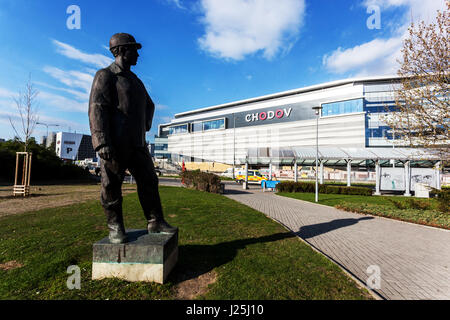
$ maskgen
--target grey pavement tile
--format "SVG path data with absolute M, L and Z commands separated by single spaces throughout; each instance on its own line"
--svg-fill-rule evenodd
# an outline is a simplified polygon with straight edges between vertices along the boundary
M 365 282 L 368 276 L 366 270 L 369 265 L 379 265 L 381 269 L 381 274 L 383 286 L 380 292 L 386 299 L 450 299 L 450 233 L 439 229 L 420 226 L 383 218 L 363 219 L 354 224 L 350 219 L 360 219 L 368 216 L 345 212 L 332 208 L 266 193 L 262 194 L 259 190 L 249 190 L 249 194 L 231 195 L 227 196 L 262 212 L 280 222 L 295 232 L 301 229 L 301 233 L 306 241 L 319 250 L 323 252 Z

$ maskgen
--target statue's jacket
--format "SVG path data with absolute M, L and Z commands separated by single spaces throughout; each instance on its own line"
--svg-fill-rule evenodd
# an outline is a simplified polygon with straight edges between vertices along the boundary
M 96 151 L 103 146 L 109 146 L 120 152 L 125 152 L 132 149 L 146 146 L 145 136 L 145 132 L 150 130 L 155 107 L 143 83 L 133 72 L 121 69 L 114 61 L 109 67 L 99 70 L 96 74 L 93 81 L 89 102 L 89 119 L 93 146 Z

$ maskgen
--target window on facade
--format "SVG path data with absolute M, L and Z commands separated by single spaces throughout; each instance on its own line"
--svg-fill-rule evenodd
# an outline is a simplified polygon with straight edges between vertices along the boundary
M 189 125 L 186 124 L 182 125 L 174 126 L 170 127 L 169 135 L 178 134 L 187 133 L 188 131 L 188 126 Z
M 218 120 L 204 121 L 203 124 L 203 131 L 211 130 L 224 129 L 225 127 L 225 119 L 216 119 Z
M 201 132 L 202 130 L 202 126 L 203 128 L 202 122 L 195 122 L 191 124 L 192 132 Z
M 164 151 L 168 150 L 168 145 L 166 144 L 155 144 L 155 150 L 160 151 Z
M 328 116 L 344 114 L 359 112 L 363 112 L 363 99 L 353 99 L 355 100 L 350 100 L 330 103 L 322 104 L 323 109 L 322 110 L 322 116 Z

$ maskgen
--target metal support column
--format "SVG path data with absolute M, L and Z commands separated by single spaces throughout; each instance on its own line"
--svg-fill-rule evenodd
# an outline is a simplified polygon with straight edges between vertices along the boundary
M 324 168 L 323 161 L 320 161 L 320 184 L 323 184 L 324 182 Z
M 269 166 L 269 179 L 271 182 L 273 174 L 272 167 L 272 163 L 270 163 Z
M 351 162 L 352 162 L 351 160 L 347 160 L 347 186 L 351 186 Z
M 381 174 L 381 170 L 379 162 L 379 160 L 377 160 L 375 161 L 376 179 L 376 188 L 375 195 L 381 195 L 380 190 L 380 184 Z
M 436 174 L 435 172 L 436 178 L 436 189 L 441 190 L 441 161 L 440 161 L 436 163 L 435 168 Z
M 405 191 L 404 196 L 408 196 L 407 197 L 411 196 L 410 189 L 410 183 L 411 179 L 410 170 L 410 161 L 406 161 L 404 164 L 405 176 Z
M 297 182 L 298 182 L 298 166 L 297 162 L 295 162 L 294 167 L 294 181 Z
M 246 162 L 245 165 L 245 180 L 243 185 L 243 189 L 248 189 L 248 162 Z

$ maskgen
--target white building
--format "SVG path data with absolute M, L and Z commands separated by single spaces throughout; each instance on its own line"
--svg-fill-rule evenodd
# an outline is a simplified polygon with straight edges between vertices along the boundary
M 94 150 L 92 144 L 91 136 L 82 134 L 63 132 L 58 132 L 56 135 L 56 155 L 62 159 L 69 160 L 74 160 L 95 159 L 97 158 Z
M 169 129 L 168 142 L 168 149 L 173 161 L 198 162 L 216 162 L 230 165 L 241 164 L 249 148 L 260 148 L 311 147 L 316 145 L 316 116 L 313 107 L 319 106 L 323 107 L 319 120 L 319 142 L 321 147 L 392 147 L 392 135 L 389 128 L 381 121 L 381 116 L 395 105 L 393 90 L 399 83 L 399 77 L 390 77 L 362 78 L 337 81 L 224 104 L 180 113 L 169 123 L 160 126 L 160 131 Z

